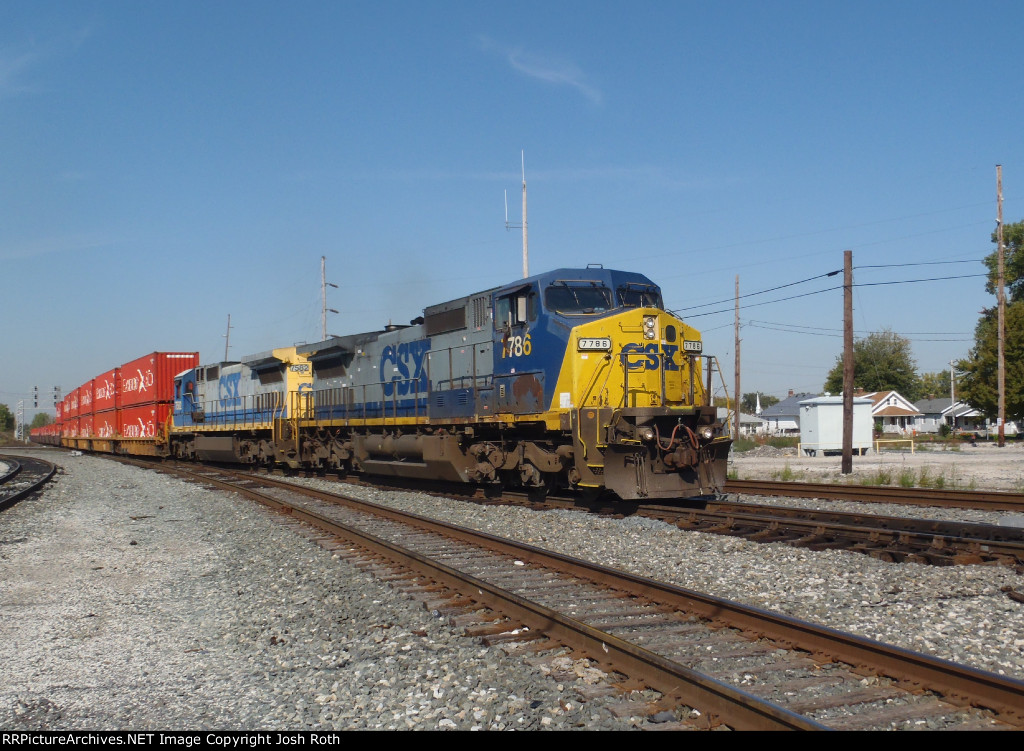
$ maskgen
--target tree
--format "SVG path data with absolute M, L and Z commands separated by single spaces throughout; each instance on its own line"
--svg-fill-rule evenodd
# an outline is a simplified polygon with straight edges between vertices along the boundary
M 1024 221 L 1003 226 L 1003 236 L 1005 248 L 1004 275 L 1009 301 L 1006 307 L 1004 353 L 1005 377 L 1005 415 L 1008 420 L 1024 420 Z M 998 310 L 994 307 L 983 311 L 975 330 L 975 343 L 966 358 L 957 362 L 959 398 L 992 419 L 998 418 Z M 996 295 L 998 256 L 998 248 L 983 261 L 990 271 L 986 287 L 988 292 Z M 992 241 L 997 242 L 997 235 L 993 232 Z
M 1024 221 L 1003 225 L 1004 257 L 1004 279 L 1009 300 L 1016 301 L 1024 298 Z M 986 257 L 984 261 L 989 270 L 989 276 L 986 286 L 986 291 L 993 295 L 997 294 L 998 274 L 998 245 L 996 250 Z M 997 233 L 992 233 L 993 244 L 998 242 Z
M 934 373 L 924 373 L 920 375 L 920 385 L 919 398 L 939 398 L 948 396 L 950 393 L 950 374 L 947 370 Z
M 6 404 L 0 404 L 0 431 L 8 431 L 13 430 L 15 423 L 15 418 Z
M 30 429 L 36 429 L 50 424 L 54 421 L 47 413 L 37 413 L 32 420 L 30 424 Z
M 958 380 L 958 397 L 991 419 L 998 418 L 998 391 L 997 310 L 993 308 L 984 311 L 975 329 L 975 344 L 966 358 L 957 362 Z M 1005 413 L 1007 420 L 1024 420 L 1024 298 L 1006 305 L 1004 354 L 1005 372 Z
M 920 381 L 916 369 L 916 362 L 912 356 L 910 341 L 887 329 L 856 340 L 854 344 L 854 386 L 869 392 L 895 390 L 911 401 L 918 399 L 920 392 Z M 843 388 L 843 356 L 839 355 L 824 384 L 824 391 L 835 394 L 841 393 Z
M 744 393 L 741 402 L 741 411 L 751 415 L 755 413 L 759 395 L 762 409 L 772 406 L 780 401 L 778 397 L 767 395 L 761 392 Z

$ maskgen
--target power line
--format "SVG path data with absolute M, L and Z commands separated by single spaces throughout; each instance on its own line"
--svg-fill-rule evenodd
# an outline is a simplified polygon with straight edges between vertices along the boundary
M 840 274 L 842 269 L 829 272 L 805 279 L 781 285 L 771 288 L 741 295 L 740 299 L 759 295 L 822 278 Z M 671 310 L 667 311 L 676 314 L 681 311 L 690 310 L 722 304 L 726 302 L 731 302 L 737 298 L 734 297 L 708 303 L 680 308 L 674 311 Z
M 983 277 L 987 278 L 990 274 L 972 274 L 970 275 L 963 275 L 943 277 L 906 280 L 900 280 L 883 282 L 861 283 L 854 284 L 853 286 L 877 286 L 899 284 L 908 284 L 934 281 L 951 280 Z
M 842 289 L 842 285 L 802 294 L 794 295 L 784 298 L 741 306 L 744 309 L 777 303 L 814 295 L 835 290 Z M 691 314 L 686 318 L 694 318 L 704 316 L 713 315 L 724 312 L 732 312 L 731 308 L 724 309 L 703 313 Z
M 824 332 L 839 332 L 843 329 L 824 327 L 809 326 L 801 324 L 793 324 L 782 322 L 751 320 L 746 323 L 756 327 L 778 326 L 781 327 L 790 327 L 796 329 L 806 329 Z M 971 332 L 900 332 L 906 336 L 912 335 L 929 336 L 968 336 Z M 882 333 L 880 332 L 867 332 L 870 333 Z
M 867 282 L 855 283 L 853 287 L 862 287 L 917 283 L 937 281 L 966 279 L 971 278 L 987 278 L 989 274 L 969 274 L 963 275 L 878 282 Z M 778 303 L 835 290 L 842 289 L 840 285 L 811 292 L 768 301 L 740 306 L 741 310 L 764 305 Z M 836 271 L 820 275 L 742 296 L 740 297 L 750 297 L 818 279 L 832 276 L 840 272 Z M 710 303 L 666 311 L 680 316 L 683 311 L 692 310 L 717 304 L 722 304 L 730 300 L 721 300 L 714 303 Z M 733 308 L 725 308 L 714 311 L 688 314 L 686 318 L 693 318 L 717 314 L 725 312 L 731 312 Z
M 967 259 L 969 260 L 920 262 L 914 263 L 883 264 L 856 266 L 855 270 L 878 268 L 887 268 L 915 266 L 972 263 L 979 263 L 983 261 L 976 259 Z

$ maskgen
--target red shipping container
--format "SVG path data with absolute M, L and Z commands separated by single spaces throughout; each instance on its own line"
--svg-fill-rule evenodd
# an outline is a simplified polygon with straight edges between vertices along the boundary
M 61 402 L 57 402 L 55 406 L 56 410 L 55 423 L 59 424 L 63 420 L 64 400 L 59 401 Z
M 174 377 L 181 372 L 197 366 L 199 361 L 199 352 L 185 353 L 175 353 L 155 352 L 123 365 L 120 371 L 119 404 L 121 408 L 160 402 L 172 402 L 174 398 Z
M 93 417 L 93 428 L 95 437 L 105 439 L 109 439 L 114 437 L 118 429 L 118 417 L 115 410 L 106 410 L 101 412 L 97 412 Z
M 63 436 L 69 438 L 78 438 L 78 424 L 79 420 L 76 416 L 65 421 L 63 425 Z
M 79 414 L 79 387 L 70 392 L 65 401 L 65 416 L 72 418 L 77 418 Z
M 113 410 L 118 406 L 116 397 L 117 393 L 117 382 L 120 370 L 116 368 L 99 376 L 94 379 L 94 395 L 93 406 L 94 414 L 109 410 Z
M 91 415 L 93 412 L 94 386 L 94 380 L 90 380 L 79 388 L 79 416 Z
M 77 424 L 79 425 L 78 434 L 80 438 L 89 438 L 93 437 L 93 415 L 81 415 Z
M 154 439 L 163 431 L 163 427 L 171 414 L 172 404 L 167 403 L 150 404 L 138 405 L 117 410 L 118 418 L 118 432 L 121 437 L 127 439 Z

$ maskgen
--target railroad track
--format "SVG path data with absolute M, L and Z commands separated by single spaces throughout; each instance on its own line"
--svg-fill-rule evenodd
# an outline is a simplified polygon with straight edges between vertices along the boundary
M 14 457 L 5 455 L 0 457 L 0 463 L 7 465 L 7 471 L 0 478 L 0 510 L 7 508 L 34 492 L 51 479 L 56 470 L 56 466 L 46 461 L 29 457 Z
M 992 511 L 1002 510 L 1024 511 L 1024 493 L 930 488 L 909 488 L 889 486 L 872 486 L 753 480 L 728 480 L 724 492 L 745 495 L 757 495 L 842 500 L 973 509 Z
M 588 656 L 605 670 L 626 674 L 634 685 L 643 684 L 662 693 L 661 709 L 671 706 L 683 718 L 694 716 L 679 705 L 697 709 L 703 722 L 741 729 L 879 729 L 920 724 L 953 728 L 1012 728 L 1024 724 L 1024 683 L 794 619 L 458 527 L 274 479 L 204 468 L 188 472 L 195 481 L 252 497 L 316 529 L 308 534 L 319 544 L 369 569 L 406 591 L 419 594 L 432 608 L 490 644 L 525 642 L 540 654 L 566 647 Z
M 431 491 L 485 504 L 505 504 L 524 505 L 540 509 L 566 508 L 585 509 L 601 514 L 642 516 L 670 523 L 682 529 L 744 538 L 755 542 L 787 544 L 812 550 L 848 550 L 890 562 L 942 565 L 997 564 L 1020 567 L 1024 573 L 1024 527 L 919 519 L 863 513 L 852 513 L 716 500 L 695 504 L 670 505 L 616 502 L 599 499 L 588 501 L 572 496 L 548 495 L 540 499 L 512 490 L 491 494 L 484 490 L 446 484 Z M 398 487 L 403 489 L 422 490 L 424 486 L 408 482 L 372 481 L 363 478 L 358 484 L 379 488 Z M 794 495 L 802 497 L 801 489 L 822 487 L 793 483 L 770 483 L 780 492 L 793 485 L 801 486 Z M 1024 601 L 1024 594 L 1012 590 L 1008 596 Z M 902 491 L 901 498 L 914 497 L 908 489 L 889 489 Z M 881 501 L 885 494 L 875 494 L 875 499 Z M 854 487 L 850 496 L 861 489 Z
M 884 561 L 942 565 L 995 564 L 1024 567 L 1024 528 L 1018 527 L 827 511 L 747 503 L 709 502 L 705 509 L 682 509 L 675 507 L 641 506 L 636 513 L 647 517 L 660 519 L 684 529 L 733 536 L 764 543 L 778 542 L 814 550 L 844 550 L 866 554 Z

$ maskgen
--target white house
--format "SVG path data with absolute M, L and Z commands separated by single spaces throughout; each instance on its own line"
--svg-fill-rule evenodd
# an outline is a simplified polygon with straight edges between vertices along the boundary
M 871 416 L 875 424 L 881 424 L 882 433 L 903 434 L 912 434 L 915 428 L 916 417 L 922 416 L 914 404 L 894 390 L 861 394 L 855 392 L 855 396 L 863 396 L 872 400 Z
M 740 412 L 740 436 L 746 436 L 762 435 L 766 433 L 765 421 L 759 417 Z M 728 425 L 730 433 L 733 431 L 735 423 L 734 420 L 735 412 L 726 408 L 719 407 L 717 413 L 717 418 Z

